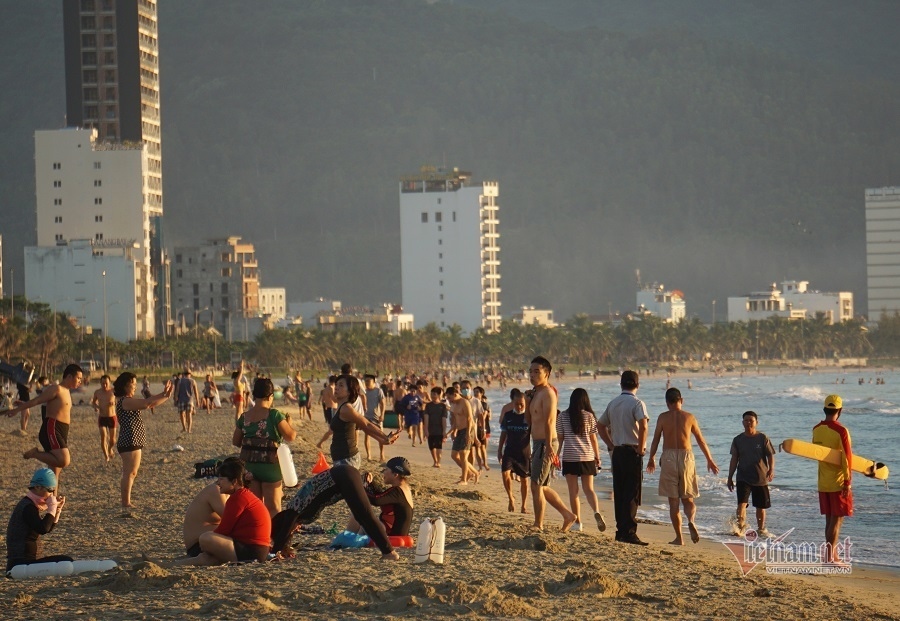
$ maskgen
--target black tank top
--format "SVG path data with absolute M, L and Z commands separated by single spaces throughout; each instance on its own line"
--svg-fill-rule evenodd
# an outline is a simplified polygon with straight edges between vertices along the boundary
M 342 408 L 346 403 L 340 405 L 335 412 L 332 418 L 330 426 L 333 434 L 330 450 L 332 461 L 351 458 L 359 453 L 357 443 L 357 428 L 355 422 L 347 422 L 342 420 L 339 415 Z

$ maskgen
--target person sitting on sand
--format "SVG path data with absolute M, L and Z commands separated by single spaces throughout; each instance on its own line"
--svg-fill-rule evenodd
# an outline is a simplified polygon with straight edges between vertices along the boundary
M 386 490 L 376 491 L 372 486 L 373 476 L 367 472 L 362 474 L 365 485 L 366 494 L 371 504 L 382 509 L 378 519 L 384 525 L 388 536 L 408 536 L 412 522 L 413 508 L 412 493 L 407 479 L 411 474 L 410 462 L 405 458 L 397 456 L 388 460 L 382 472 L 383 481 L 388 486 Z M 362 529 L 355 518 L 351 517 L 345 530 L 358 533 Z
M 53 530 L 58 522 L 65 502 L 65 497 L 57 498 L 54 494 L 58 479 L 50 468 L 41 468 L 35 472 L 29 485 L 27 494 L 18 503 L 14 509 L 9 521 L 6 535 L 7 557 L 6 571 L 10 570 L 17 565 L 66 561 L 73 561 L 71 557 L 61 555 L 42 557 L 41 535 L 47 534 Z M 41 518 L 40 511 L 46 512 Z
M 192 557 L 198 556 L 201 552 L 199 541 L 200 537 L 203 533 L 213 531 L 217 528 L 221 521 L 228 495 L 221 492 L 217 483 L 210 483 L 197 494 L 186 509 L 183 524 L 183 538 L 187 556 Z M 234 460 L 237 458 L 231 457 L 224 461 Z
M 287 508 L 272 519 L 272 551 L 283 556 L 291 556 L 290 539 L 298 524 L 311 524 L 316 520 L 325 508 L 334 504 L 343 499 L 347 504 L 354 518 L 382 553 L 382 560 L 399 560 L 399 556 L 389 541 L 385 525 L 374 517 L 371 504 L 366 493 L 362 476 L 356 468 L 346 464 L 342 464 L 318 474 L 307 480 L 297 492 L 287 503 Z
M 679 510 L 679 498 L 685 510 L 692 541 L 696 543 L 701 539 L 694 523 L 696 511 L 695 498 L 699 497 L 699 489 L 690 437 L 692 433 L 706 458 L 708 470 L 717 475 L 719 470 L 713 459 L 694 415 L 681 409 L 683 401 L 680 391 L 676 388 L 669 388 L 665 394 L 668 411 L 661 414 L 658 419 L 648 461 L 647 472 L 652 474 L 656 470 L 655 455 L 662 435 L 663 439 L 663 452 L 660 459 L 661 467 L 658 493 L 668 498 L 671 520 L 677 537 L 669 544 L 676 545 L 684 545 L 681 529 L 682 522 Z
M 198 540 L 201 551 L 198 556 L 174 561 L 176 565 L 212 566 L 232 562 L 241 562 L 252 561 L 263 562 L 267 559 L 272 529 L 272 522 L 268 511 L 262 501 L 243 485 L 244 465 L 240 459 L 233 458 L 224 460 L 218 470 L 219 477 L 216 484 L 221 494 L 230 495 L 224 506 L 221 522 L 214 530 L 201 533 Z

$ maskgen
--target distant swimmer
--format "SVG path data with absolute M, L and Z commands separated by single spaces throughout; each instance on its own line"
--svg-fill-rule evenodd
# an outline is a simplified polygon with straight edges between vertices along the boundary
M 834 564 L 849 560 L 849 550 L 839 549 L 838 542 L 843 519 L 853 515 L 853 502 L 851 486 L 851 475 L 852 451 L 850 434 L 847 428 L 838 422 L 842 411 L 842 398 L 838 395 L 829 395 L 824 402 L 825 419 L 813 427 L 812 440 L 814 444 L 837 450 L 842 454 L 841 466 L 822 461 L 818 465 L 818 486 L 820 511 L 826 518 L 826 563 Z
M 736 534 L 742 536 L 746 527 L 746 511 L 750 498 L 756 511 L 757 532 L 762 539 L 772 536 L 766 528 L 766 511 L 771 505 L 768 484 L 773 480 L 775 471 L 775 452 L 771 443 L 767 436 L 757 430 L 758 416 L 754 411 L 746 411 L 742 416 L 744 431 L 733 439 L 730 450 L 731 456 L 727 485 L 729 491 L 735 491 L 735 479 L 737 492 Z
M 651 474 L 656 470 L 655 456 L 661 436 L 663 440 L 663 450 L 660 461 L 659 495 L 668 497 L 671 521 L 677 537 L 669 543 L 683 546 L 682 521 L 679 509 L 679 499 L 684 508 L 692 541 L 696 544 L 700 538 L 699 533 L 695 525 L 696 507 L 694 499 L 699 497 L 699 486 L 691 443 L 691 434 L 695 437 L 698 445 L 706 457 L 708 470 L 717 475 L 719 470 L 703 437 L 696 419 L 690 412 L 682 410 L 683 399 L 680 391 L 676 388 L 670 388 L 666 393 L 666 404 L 669 409 L 659 415 L 650 451 L 647 470 Z

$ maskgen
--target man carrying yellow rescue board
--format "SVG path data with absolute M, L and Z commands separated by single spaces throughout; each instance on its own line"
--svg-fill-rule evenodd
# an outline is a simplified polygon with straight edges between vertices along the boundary
M 852 516 L 853 510 L 851 483 L 851 468 L 852 458 L 851 439 L 848 429 L 838 422 L 842 409 L 842 398 L 838 395 L 829 395 L 824 402 L 825 419 L 814 427 L 812 437 L 813 444 L 827 447 L 839 451 L 842 457 L 840 466 L 823 461 L 818 462 L 818 488 L 821 513 L 826 516 L 826 563 L 833 564 L 838 563 L 837 544 L 844 517 Z

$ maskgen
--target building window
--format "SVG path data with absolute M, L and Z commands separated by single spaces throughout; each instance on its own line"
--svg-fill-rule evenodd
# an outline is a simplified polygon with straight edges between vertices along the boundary
M 57 223 L 62 223 L 62 216 L 55 216 L 54 218 L 54 222 Z
M 435 222 L 439 223 L 442 222 L 442 212 L 438 211 L 436 212 L 435 213 Z M 439 201 L 441 200 L 439 199 L 438 199 Z
M 55 240 L 58 241 L 62 241 L 63 239 L 63 235 L 61 234 L 56 234 L 55 236 Z
M 59 180 L 54 180 L 53 185 L 53 187 L 57 188 L 61 187 L 61 181 Z
M 423 223 L 427 223 L 428 221 L 428 213 L 426 212 L 422 212 L 421 217 L 421 222 Z
M 440 294 L 439 297 L 440 300 L 443 300 L 444 299 L 444 295 L 442 294 Z
M 228 283 L 221 283 L 221 294 L 226 295 L 228 294 Z
M 83 71 L 83 82 L 86 84 L 93 84 L 97 83 L 97 70 L 88 69 Z
M 438 232 L 442 232 L 442 225 L 438 225 Z
M 81 0 L 81 12 L 90 12 L 95 10 L 95 4 L 94 0 Z
M 114 30 L 114 18 L 110 16 L 103 17 L 102 25 L 104 30 Z
M 104 73 L 104 81 L 107 83 L 112 83 L 116 81 L 116 73 L 114 69 L 106 69 Z
M 96 215 L 95 218 L 95 222 L 102 222 L 103 220 L 103 216 L 101 215 Z
M 55 198 L 54 201 L 54 205 L 58 206 L 62 205 L 62 199 L 60 198 Z
M 95 236 L 95 240 L 102 240 L 103 238 L 103 234 L 101 233 L 96 233 Z
M 193 294 L 196 296 L 200 295 L 199 294 L 199 285 L 198 283 L 194 283 L 193 286 Z
M 229 304 L 229 298 L 224 296 L 221 299 L 221 306 L 224 308 L 228 308 Z
M 442 273 L 443 271 L 443 267 L 441 266 L 439 266 L 439 272 Z
M 60 170 L 61 168 L 61 163 L 57 162 L 54 162 L 52 168 L 55 170 Z
M 456 211 L 452 212 L 452 221 L 455 222 L 456 222 Z
M 442 239 L 438 239 L 438 245 L 442 245 Z
M 92 30 L 96 29 L 96 21 L 94 17 L 82 17 L 81 22 L 82 30 Z
M 443 287 L 441 286 L 443 286 L 443 282 L 441 279 L 439 282 L 439 286 Z
M 231 277 L 232 273 L 232 272 L 231 268 L 223 268 L 222 271 L 222 277 Z M 227 285 L 223 283 L 224 284 L 222 285 L 227 287 Z
M 443 254 L 441 253 L 439 253 L 439 259 L 442 259 L 443 258 Z
M 102 198 L 98 197 L 96 199 L 95 197 L 94 204 L 97 205 L 101 205 L 102 203 Z
M 178 278 L 182 278 L 183 276 L 183 270 L 181 269 L 177 269 L 176 272 L 176 274 Z
M 176 254 L 175 258 L 175 262 L 177 263 L 181 263 L 182 261 L 182 255 L 180 254 Z
M 97 65 L 97 56 L 95 52 L 82 52 L 82 65 Z
M 437 204 L 439 204 L 439 206 L 442 202 L 442 200 L 439 196 L 439 198 L 437 198 Z
M 97 170 L 101 169 L 101 162 L 97 161 L 95 161 L 94 164 L 94 169 Z
M 102 185 L 102 180 L 96 179 L 98 180 L 94 180 L 94 187 L 101 187 Z
M 115 56 L 115 51 L 104 51 L 104 64 L 109 65 L 114 65 L 116 61 Z
M 443 314 L 444 314 L 444 311 L 445 313 L 443 306 L 440 310 L 440 313 Z
M 108 33 L 103 35 L 103 43 L 104 47 L 114 47 L 115 45 L 114 34 Z

